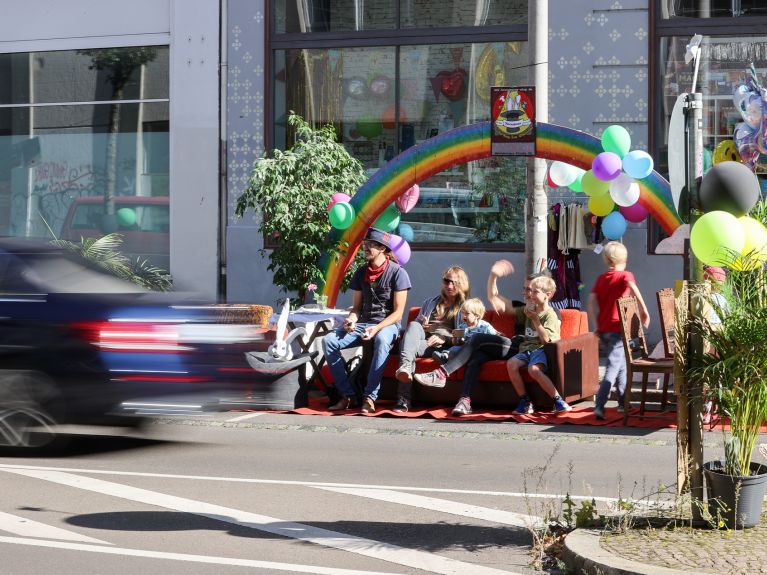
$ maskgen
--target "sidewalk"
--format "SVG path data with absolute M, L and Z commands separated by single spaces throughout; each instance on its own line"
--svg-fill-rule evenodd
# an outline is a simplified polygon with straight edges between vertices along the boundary
M 697 575 L 701 574 L 732 575 L 750 575 L 767 573 L 767 516 L 763 512 L 761 524 L 751 529 L 736 531 L 724 531 L 684 528 L 666 530 L 661 528 L 632 530 L 619 534 L 606 534 L 596 530 L 577 529 L 568 535 L 565 542 L 564 560 L 571 572 L 580 575 Z

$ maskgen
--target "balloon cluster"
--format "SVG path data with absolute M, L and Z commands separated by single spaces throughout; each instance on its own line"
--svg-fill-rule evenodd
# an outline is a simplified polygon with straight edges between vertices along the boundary
M 767 106 L 767 92 L 758 81 L 753 64 L 747 75 L 747 80 L 745 84 L 738 85 L 734 91 L 733 102 L 744 120 L 735 127 L 733 140 L 741 161 L 753 171 L 761 154 L 767 154 Z M 716 147 L 727 146 L 723 141 Z M 738 158 L 730 158 L 736 162 Z
M 420 192 L 420 187 L 416 184 L 404 192 L 380 214 L 372 226 L 391 233 L 391 250 L 400 264 L 405 265 L 411 257 L 411 249 L 408 242 L 413 240 L 414 234 L 412 227 L 408 224 L 400 223 L 400 217 L 402 213 L 406 213 L 413 209 L 419 200 Z M 328 215 L 330 223 L 335 229 L 344 230 L 351 226 L 357 215 L 354 208 L 350 203 L 351 197 L 339 191 L 333 195 L 328 205 Z M 395 230 L 399 231 L 399 235 L 392 233 Z
M 725 161 L 713 166 L 703 177 L 699 190 L 700 208 L 705 212 L 692 227 L 690 235 L 690 245 L 696 257 L 705 264 L 713 266 L 726 266 L 739 270 L 753 270 L 767 260 L 767 228 L 758 221 L 746 215 L 760 198 L 760 187 L 756 175 L 744 164 L 732 161 Z
M 603 235 L 608 239 L 617 240 L 626 232 L 627 222 L 642 222 L 649 214 L 638 202 L 640 194 L 640 187 L 636 180 L 644 179 L 653 172 L 654 164 L 650 154 L 640 150 L 631 150 L 631 139 L 627 130 L 620 125 L 611 125 L 602 133 L 601 142 L 604 151 L 595 156 L 592 162 L 592 168 L 586 171 L 563 162 L 554 161 L 549 170 L 549 180 L 554 186 L 567 187 L 576 192 L 583 192 L 589 196 L 588 207 L 591 213 L 597 216 L 604 216 L 601 226 Z

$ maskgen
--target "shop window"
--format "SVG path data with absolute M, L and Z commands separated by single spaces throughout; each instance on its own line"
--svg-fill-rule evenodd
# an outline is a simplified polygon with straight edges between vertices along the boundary
M 392 29 L 396 27 L 396 4 L 390 0 L 274 0 L 274 25 L 276 33 L 300 33 L 353 31 L 385 29 Z
M 767 3 L 763 0 L 661 0 L 661 14 L 664 19 L 680 17 L 705 18 L 755 16 L 767 16 Z
M 527 10 L 528 0 L 483 0 L 476 2 L 468 2 L 464 0 L 432 0 L 428 1 L 408 0 L 400 0 L 401 23 L 403 28 L 462 27 L 501 25 L 527 24 Z

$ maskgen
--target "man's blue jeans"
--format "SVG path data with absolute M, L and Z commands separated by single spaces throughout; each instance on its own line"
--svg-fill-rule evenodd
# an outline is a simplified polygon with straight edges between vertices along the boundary
M 622 405 L 627 381 L 627 372 L 625 354 L 621 333 L 605 332 L 599 333 L 600 341 L 600 354 L 607 357 L 606 369 L 604 377 L 600 385 L 596 398 L 595 405 L 603 408 L 608 400 L 613 385 L 615 385 L 618 398 L 619 405 Z
M 354 396 L 356 392 L 348 380 L 345 362 L 340 350 L 358 346 L 362 344 L 362 334 L 367 327 L 372 327 L 376 324 L 368 324 L 358 323 L 352 333 L 348 333 L 345 329 L 341 328 L 325 336 L 323 340 L 323 349 L 335 386 L 340 394 L 347 397 Z M 373 354 L 366 384 L 364 390 L 364 395 L 375 401 L 379 392 L 381 380 L 390 351 L 399 333 L 399 326 L 391 325 L 383 328 L 375 336 L 373 342 Z

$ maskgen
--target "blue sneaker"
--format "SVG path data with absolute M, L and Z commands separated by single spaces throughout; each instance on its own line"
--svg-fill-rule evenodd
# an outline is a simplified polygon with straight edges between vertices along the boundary
M 555 400 L 554 405 L 554 409 L 555 413 L 559 413 L 572 411 L 572 407 L 560 398 Z
M 525 398 L 521 398 L 518 406 L 513 413 L 518 414 L 531 414 L 535 411 L 531 401 Z

